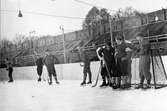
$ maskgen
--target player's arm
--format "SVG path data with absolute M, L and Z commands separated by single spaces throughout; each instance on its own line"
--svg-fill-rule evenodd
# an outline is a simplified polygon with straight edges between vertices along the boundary
M 99 60 L 102 60 L 103 54 L 103 50 L 100 46 L 99 49 L 98 47 L 96 51 L 97 55 L 98 59 L 99 57 Z
M 129 43 L 128 42 L 127 47 L 131 48 L 126 50 L 127 51 L 132 51 L 132 55 L 134 56 L 138 55 L 136 54 L 140 52 L 140 45 L 138 45 L 140 44 L 136 45 L 133 43 Z
M 57 57 L 55 56 L 53 56 L 55 61 L 56 61 L 57 65 L 59 62 L 59 61 Z
M 129 58 L 130 54 L 128 53 L 131 53 L 134 48 L 134 47 L 131 43 L 127 43 L 125 44 L 126 46 L 125 52 L 127 53 L 125 57 L 122 58 L 122 61 L 127 60 Z

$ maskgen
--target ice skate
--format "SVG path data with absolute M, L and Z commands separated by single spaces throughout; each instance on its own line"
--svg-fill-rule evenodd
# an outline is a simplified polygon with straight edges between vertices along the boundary
M 48 82 L 49 85 L 52 85 L 52 82 Z
M 122 87 L 121 86 L 119 83 L 117 86 L 116 84 L 116 87 L 117 89 Z
M 112 83 L 108 83 L 109 88 L 110 87 L 113 87 L 114 84 Z
M 13 80 L 9 80 L 8 82 L 13 82 Z
M 131 85 L 129 84 L 125 84 L 121 86 L 121 89 L 127 89 L 131 87 Z
M 128 83 L 128 85 L 127 83 L 125 87 L 127 88 L 131 88 L 131 84 Z
M 115 84 L 113 84 L 112 87 L 113 89 L 117 89 L 119 87 Z
M 108 86 L 109 85 L 104 82 L 99 86 L 102 87 Z
M 151 87 L 151 85 L 150 84 L 146 84 L 143 88 L 144 89 L 150 89 Z
M 55 79 L 56 84 L 60 84 L 60 83 L 57 78 L 58 77 L 54 77 Z
M 38 82 L 41 82 L 41 78 L 38 78 Z
M 92 81 L 88 81 L 90 82 L 87 82 L 87 84 L 92 84 Z
M 136 89 L 143 89 L 143 84 L 139 84 L 139 85 L 134 88 Z
M 83 82 L 79 85 L 83 86 L 86 85 L 86 82 Z
M 49 80 L 48 78 L 48 84 L 51 85 L 52 85 L 52 79 Z
M 60 82 L 56 81 L 56 84 L 60 84 Z

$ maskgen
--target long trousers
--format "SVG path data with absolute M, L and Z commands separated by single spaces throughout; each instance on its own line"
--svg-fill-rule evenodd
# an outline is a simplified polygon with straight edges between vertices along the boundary
M 43 69 L 43 66 L 37 66 L 37 73 L 39 77 L 41 77 Z
M 83 73 L 84 74 L 83 77 L 83 82 L 86 82 L 87 77 L 87 73 L 89 77 L 89 82 L 93 81 L 92 80 L 92 74 L 90 68 L 90 66 L 84 66 Z
M 146 79 L 148 84 L 150 84 L 151 80 L 150 64 L 151 60 L 150 62 L 150 56 L 146 55 L 142 55 L 141 57 L 140 55 L 139 64 L 139 70 L 140 82 L 142 85 L 145 79 Z
M 131 66 L 132 60 L 130 59 L 128 59 L 128 65 L 127 66 L 128 70 L 127 68 L 128 74 L 128 81 L 127 81 L 130 85 L 131 83 L 132 74 L 131 71 Z
M 106 67 L 104 65 L 101 70 L 101 74 L 103 82 L 106 83 L 106 77 L 108 81 L 109 80 L 109 76 L 108 76 Z
M 119 73 L 118 74 L 117 76 L 119 77 L 120 76 L 128 76 L 128 60 L 122 60 L 124 61 L 120 60 L 123 58 L 117 58 L 116 62 L 117 61 L 116 65 L 117 63 L 117 68 Z
M 111 80 L 112 78 L 110 77 L 113 77 L 113 73 L 111 71 L 112 68 L 111 65 L 106 63 L 106 65 L 103 65 L 101 70 L 101 74 L 103 82 L 106 83 L 106 78 L 110 84 L 112 81 Z M 107 70 L 108 70 L 108 71 L 107 72 Z
M 57 76 L 54 65 L 49 65 L 45 67 L 47 67 L 48 75 L 51 83 L 52 81 L 52 74 L 53 76 L 56 82 L 57 80 L 58 82 L 57 77 Z
M 13 81 L 13 75 L 12 77 L 13 68 L 9 68 L 8 73 L 9 81 Z

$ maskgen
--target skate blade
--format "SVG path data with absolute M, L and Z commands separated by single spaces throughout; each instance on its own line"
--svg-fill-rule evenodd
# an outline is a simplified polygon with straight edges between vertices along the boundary
M 93 85 L 92 88 L 96 87 L 98 85 Z

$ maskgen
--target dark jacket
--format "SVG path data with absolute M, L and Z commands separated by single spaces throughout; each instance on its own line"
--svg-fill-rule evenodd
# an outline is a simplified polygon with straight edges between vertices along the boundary
M 140 43 L 139 44 L 138 51 L 140 56 L 147 55 L 149 55 L 150 47 L 149 41 L 144 40 Z
M 13 70 L 13 66 L 12 62 L 8 61 L 7 60 L 6 66 L 6 70 Z
M 55 59 L 58 64 L 58 60 L 54 55 L 50 54 L 48 55 L 47 55 L 43 61 L 46 66 L 49 66 L 54 65 L 55 61 Z
M 123 42 L 121 44 L 117 45 L 116 46 L 116 55 L 115 53 L 116 58 L 120 58 L 124 57 L 128 58 L 128 55 L 126 51 L 126 48 L 134 49 L 134 46 L 132 44 Z
M 37 59 L 36 62 L 37 67 L 42 67 L 43 65 L 43 57 L 42 59 L 41 57 Z
M 98 53 L 100 57 L 104 57 L 105 60 L 108 65 L 110 65 L 114 63 L 115 65 L 115 60 L 114 55 L 115 51 L 113 47 L 110 47 L 110 50 L 107 50 L 105 46 L 104 48 L 101 48 L 98 52 Z
M 84 66 L 90 66 L 90 61 L 88 56 L 85 51 L 81 51 L 80 54 L 80 58 L 81 60 L 84 64 Z

